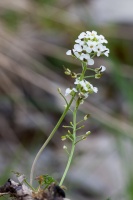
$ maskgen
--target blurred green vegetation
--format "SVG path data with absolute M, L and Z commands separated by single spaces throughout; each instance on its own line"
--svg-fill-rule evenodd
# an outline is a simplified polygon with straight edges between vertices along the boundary
M 0 18 L 2 22 L 3 21 L 9 29 L 15 31 L 17 29 L 21 22 L 23 18 L 23 15 L 22 14 L 18 12 L 13 10 L 8 9 L 4 11 L 4 12 L 0 14 Z

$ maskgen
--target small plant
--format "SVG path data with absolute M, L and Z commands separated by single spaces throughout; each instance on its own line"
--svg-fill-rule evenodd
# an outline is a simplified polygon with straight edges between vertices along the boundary
M 100 66 L 97 68 L 92 67 L 94 64 L 94 57 L 104 56 L 103 55 L 108 57 L 109 53 L 109 49 L 104 45 L 108 43 L 106 39 L 105 39 L 103 35 L 98 35 L 96 31 L 87 31 L 81 33 L 75 41 L 74 48 L 71 50 L 67 50 L 66 54 L 71 56 L 76 59 L 78 59 L 81 63 L 81 73 L 76 73 L 72 71 L 68 68 L 65 68 L 65 74 L 71 77 L 74 81 L 74 86 L 70 87 L 66 89 L 65 93 L 64 95 L 59 87 L 58 92 L 63 98 L 66 105 L 63 113 L 53 130 L 43 145 L 40 149 L 35 158 L 33 164 L 31 168 L 30 179 L 30 185 L 27 181 L 23 175 L 19 176 L 19 182 L 21 178 L 35 194 L 39 194 L 38 193 L 42 187 L 44 190 L 48 188 L 53 184 L 55 184 L 59 187 L 53 187 L 55 192 L 55 188 L 59 191 L 63 194 L 62 197 L 64 197 L 64 193 L 60 191 L 65 179 L 71 164 L 76 146 L 79 142 L 84 140 L 88 137 L 91 132 L 89 131 L 83 134 L 79 134 L 79 130 L 80 130 L 84 127 L 83 122 L 89 118 L 89 114 L 86 114 L 82 120 L 77 121 L 78 110 L 80 105 L 82 105 L 87 98 L 92 94 L 98 92 L 98 88 L 92 85 L 89 79 L 99 79 L 103 74 L 106 69 L 106 66 Z M 68 111 L 70 111 L 72 115 L 72 121 L 66 126 L 62 126 L 67 129 L 66 134 L 61 135 L 61 139 L 64 143 L 67 139 L 71 144 L 70 150 L 67 146 L 67 144 L 63 145 L 63 149 L 64 149 L 68 156 L 68 161 L 60 182 L 58 184 L 51 176 L 47 175 L 41 175 L 35 179 L 38 180 L 39 185 L 37 189 L 34 189 L 32 185 L 33 183 L 33 179 L 35 167 L 40 155 L 55 133 L 62 122 Z M 69 101 L 66 99 L 69 94 L 71 97 Z M 86 73 L 92 71 L 90 76 L 88 73 Z M 73 102 L 73 106 L 71 106 L 72 104 Z

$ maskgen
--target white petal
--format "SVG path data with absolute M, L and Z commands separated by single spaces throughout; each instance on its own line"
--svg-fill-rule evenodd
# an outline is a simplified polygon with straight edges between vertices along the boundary
M 93 50 L 89 47 L 86 48 L 87 53 L 91 53 L 92 51 Z
M 89 96 L 88 93 L 84 93 L 84 99 L 85 99 Z
M 98 92 L 98 88 L 97 87 L 93 87 L 93 90 L 96 94 Z
M 90 55 L 88 54 L 82 53 L 79 58 L 81 60 L 85 60 L 83 59 L 89 60 L 90 59 Z
M 75 56 L 78 58 L 80 57 L 80 55 L 77 51 L 73 51 Z
M 104 51 L 104 55 L 108 57 L 109 51 L 108 49 L 105 53 Z
M 88 65 L 94 65 L 94 60 L 93 59 L 89 59 L 88 61 Z
M 89 60 L 90 59 L 90 55 L 89 54 L 85 54 L 84 57 L 85 59 Z
M 88 37 L 89 35 L 90 37 L 91 33 L 90 31 L 86 31 Z
M 83 43 L 85 42 L 79 39 L 76 39 L 75 42 L 81 45 L 85 44 Z
M 69 88 L 67 88 L 65 92 L 65 96 L 66 96 L 71 93 L 72 90 Z
M 80 83 L 79 79 L 76 79 L 74 83 L 75 84 L 79 84 Z
M 69 49 L 66 53 L 66 55 L 72 55 L 71 49 L 70 51 Z
M 80 39 L 76 39 L 75 41 L 76 43 L 80 43 L 82 41 Z
M 77 92 L 78 92 L 76 88 L 73 88 L 72 91 Z
M 92 31 L 92 34 L 97 35 L 97 32 L 96 31 Z
M 87 33 L 83 32 L 77 37 L 80 39 L 84 38 L 86 35 L 86 34 Z
M 85 84 L 84 80 L 80 81 L 79 84 L 83 87 L 87 86 L 86 85 L 86 82 Z
M 81 52 L 82 51 L 82 47 L 78 44 L 76 44 L 75 43 L 74 48 L 77 52 Z
M 100 66 L 100 71 L 103 72 L 107 69 L 106 68 L 105 66 Z

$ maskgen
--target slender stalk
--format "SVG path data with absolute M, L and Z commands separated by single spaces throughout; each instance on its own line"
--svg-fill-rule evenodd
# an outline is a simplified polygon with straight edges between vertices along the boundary
M 77 100 L 74 111 L 73 112 L 73 137 L 71 150 L 68 160 L 66 167 L 60 182 L 59 185 L 60 186 L 62 185 L 69 169 L 71 164 L 75 148 L 76 142 L 76 137 L 77 123 L 76 124 L 77 111 L 79 104 L 78 105 L 78 100 Z M 82 72 L 80 77 L 80 81 L 84 79 L 85 73 L 87 69 L 87 65 L 84 61 L 82 64 Z
M 33 180 L 33 176 L 35 168 L 35 166 L 37 162 L 37 161 L 39 158 L 42 152 L 52 138 L 55 133 L 62 122 L 68 111 L 73 101 L 76 94 L 74 95 L 73 95 L 69 103 L 63 113 L 56 125 L 47 139 L 38 152 L 34 160 L 31 168 L 30 177 L 30 184 L 32 185 Z
M 73 156 L 75 148 L 76 140 L 76 124 L 77 126 L 76 119 L 78 106 L 76 104 L 73 114 L 73 138 L 71 150 L 67 164 L 64 172 L 60 182 L 59 185 L 60 187 L 62 185 L 66 176 L 72 161 Z
M 90 76 L 86 76 L 83 78 L 94 78 L 95 76 L 96 75 L 92 75 Z
M 28 186 L 30 188 L 34 191 L 36 191 L 27 181 L 25 178 L 24 181 Z
M 82 65 L 82 72 L 80 77 L 80 81 L 84 79 L 85 73 L 87 69 L 87 64 L 83 62 Z

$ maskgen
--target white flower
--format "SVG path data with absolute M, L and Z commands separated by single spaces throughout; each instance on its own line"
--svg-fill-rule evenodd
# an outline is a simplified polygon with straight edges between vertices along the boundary
M 93 87 L 93 85 L 91 83 L 90 86 L 93 92 L 97 93 L 98 92 L 98 88 L 97 87 Z
M 108 43 L 108 42 L 104 37 L 103 35 L 99 35 L 98 38 L 99 42 L 102 43 Z
M 93 87 L 93 85 L 84 79 L 80 81 L 79 79 L 76 79 L 74 83 L 75 84 L 77 85 L 77 89 L 79 93 L 78 94 L 80 98 L 86 99 L 87 98 L 89 94 L 94 93 L 92 92 L 97 93 L 98 92 L 98 88 L 97 87 Z
M 84 62 L 88 65 L 94 65 L 94 60 L 92 59 L 95 55 L 96 56 L 100 57 L 98 56 L 104 55 L 108 57 L 109 53 L 109 49 L 106 46 L 102 45 L 108 43 L 106 39 L 105 39 L 103 35 L 98 35 L 96 31 L 91 31 L 93 32 L 87 31 L 86 32 L 82 32 L 75 41 L 76 44 L 75 44 L 73 49 L 66 52 L 67 55 L 69 55 L 73 56 L 77 58 L 82 62 Z
M 84 99 L 88 98 L 89 94 L 87 93 L 81 93 L 82 97 L 83 95 L 83 99 Z
M 77 92 L 76 88 L 71 88 L 73 89 L 67 88 L 65 92 L 65 96 L 66 96 L 70 94 L 74 91 L 75 92 Z
M 88 91 L 87 83 L 89 83 L 85 80 L 81 80 L 83 81 L 80 81 L 79 85 L 80 83 L 80 87 L 81 85 L 82 87 L 85 91 Z
M 96 31 L 92 31 L 89 37 L 90 37 L 90 39 L 98 38 L 97 37 L 97 32 Z
M 88 65 L 93 65 L 94 64 L 94 60 L 90 58 L 90 55 L 88 54 L 82 53 L 79 57 L 79 59 L 85 62 L 87 62 Z
M 98 57 L 101 55 L 105 48 L 104 47 L 102 44 L 97 44 L 99 45 L 95 46 L 93 50 L 96 52 Z
M 88 53 L 91 53 L 92 51 L 92 50 L 89 46 L 85 45 L 83 46 L 83 50 L 84 50 Z M 89 55 L 90 54 L 88 54 L 88 55 Z
M 81 58 L 79 59 L 84 61 L 85 60 L 89 60 L 90 59 L 90 55 L 88 54 L 87 54 L 82 53 L 79 58 Z
M 88 46 L 91 50 L 91 52 L 94 51 L 97 44 L 97 42 L 95 41 L 88 41 L 87 44 Z

